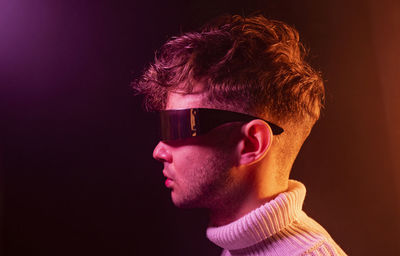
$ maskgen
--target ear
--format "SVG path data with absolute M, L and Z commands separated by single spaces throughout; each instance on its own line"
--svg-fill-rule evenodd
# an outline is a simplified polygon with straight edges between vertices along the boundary
M 247 165 L 261 160 L 268 151 L 271 145 L 273 137 L 272 131 L 268 124 L 260 119 L 256 119 L 242 126 L 242 138 L 239 144 L 239 163 L 242 165 Z

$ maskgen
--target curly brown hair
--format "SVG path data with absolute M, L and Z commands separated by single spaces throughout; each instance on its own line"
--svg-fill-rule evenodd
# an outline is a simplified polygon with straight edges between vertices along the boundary
M 145 105 L 148 110 L 156 110 L 165 108 L 168 91 L 182 90 L 186 93 L 192 93 L 195 82 L 201 81 L 207 88 L 209 101 L 216 106 L 224 105 L 241 112 L 262 116 L 267 116 L 279 124 L 306 119 L 310 120 L 312 124 L 318 119 L 325 95 L 324 86 L 319 72 L 313 69 L 305 60 L 305 50 L 299 39 L 299 34 L 294 28 L 280 21 L 268 19 L 261 15 L 244 18 L 238 15 L 232 16 L 222 16 L 209 23 L 196 32 L 189 32 L 173 38 L 166 42 L 156 54 L 154 63 L 149 66 L 140 79 L 132 84 L 137 93 L 145 95 Z

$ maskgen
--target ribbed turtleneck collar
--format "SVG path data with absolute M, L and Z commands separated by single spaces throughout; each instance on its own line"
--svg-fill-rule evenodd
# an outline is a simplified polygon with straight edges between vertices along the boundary
M 306 192 L 305 186 L 301 183 L 293 180 L 289 180 L 288 190 L 280 194 L 272 200 L 237 220 L 224 226 L 214 227 L 209 227 L 207 230 L 207 236 L 210 241 L 223 248 L 229 250 L 234 250 L 251 246 L 260 242 L 272 236 L 292 223 L 297 217 L 301 211 Z

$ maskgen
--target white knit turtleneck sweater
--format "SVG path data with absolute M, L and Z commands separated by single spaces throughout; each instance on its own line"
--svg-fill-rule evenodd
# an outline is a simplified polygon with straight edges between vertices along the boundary
M 274 199 L 256 209 L 239 219 L 229 224 L 218 227 L 209 227 L 207 230 L 207 238 L 220 247 L 224 248 L 222 256 L 235 255 L 266 255 L 276 256 L 288 255 L 292 256 L 297 255 L 317 256 L 322 255 L 346 255 L 342 249 L 335 243 L 326 230 L 302 211 L 302 206 L 306 192 L 305 186 L 301 183 L 290 179 L 289 184 L 288 191 L 280 194 Z

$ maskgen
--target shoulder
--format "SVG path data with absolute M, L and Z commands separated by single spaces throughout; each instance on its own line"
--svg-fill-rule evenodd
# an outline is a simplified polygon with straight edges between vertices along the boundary
M 308 249 L 302 254 L 300 255 L 305 256 L 343 256 L 348 255 L 338 246 L 337 246 L 335 242 L 323 241 L 319 241 L 319 242 L 315 244 Z
M 342 256 L 346 254 L 334 240 L 326 230 L 317 222 L 302 212 L 299 216 L 299 218 L 286 228 L 283 232 L 288 233 L 292 241 L 296 241 L 299 251 L 297 251 L 296 255 L 313 256 Z

